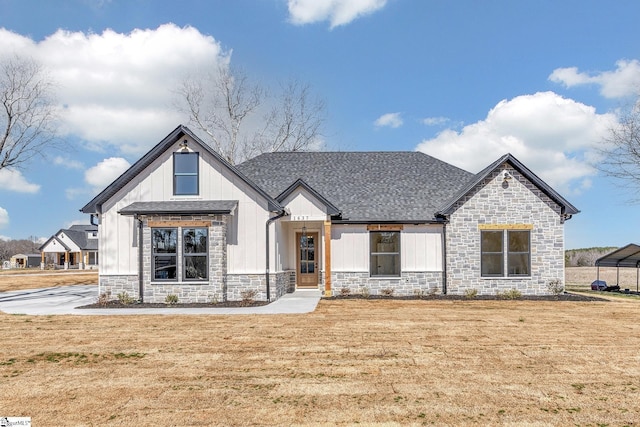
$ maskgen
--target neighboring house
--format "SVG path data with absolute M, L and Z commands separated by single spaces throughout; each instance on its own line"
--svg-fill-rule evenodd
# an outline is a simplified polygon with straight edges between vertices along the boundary
M 10 268 L 31 268 L 40 266 L 41 254 L 15 254 L 10 259 Z
M 41 267 L 44 268 L 47 260 L 53 258 L 52 263 L 55 268 L 72 269 L 93 269 L 98 267 L 98 225 L 73 225 L 68 229 L 62 229 L 48 239 L 39 249 L 41 253 Z
M 301 287 L 321 288 L 326 296 L 345 292 L 374 294 L 419 295 L 431 293 L 463 294 L 471 288 L 485 295 L 515 289 L 525 294 L 546 294 L 548 282 L 564 279 L 564 222 L 579 211 L 511 155 L 505 155 L 476 175 L 419 152 L 296 152 L 263 154 L 234 168 L 185 127 L 179 126 L 90 202 L 81 211 L 99 220 L 100 264 L 100 292 L 125 293 L 148 302 L 162 302 L 172 293 L 182 302 L 238 300 L 254 293 L 257 300 L 272 300 Z

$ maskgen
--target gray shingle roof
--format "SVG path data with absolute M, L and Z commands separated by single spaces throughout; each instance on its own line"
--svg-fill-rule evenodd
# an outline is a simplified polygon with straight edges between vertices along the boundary
M 275 199 L 298 179 L 302 179 L 341 211 L 343 220 L 368 222 L 373 221 L 425 222 L 435 220 L 434 213 L 463 187 L 474 175 L 428 155 L 418 152 L 279 152 L 263 154 L 236 166 L 240 171 Z
M 146 214 L 180 214 L 184 213 L 189 214 L 230 214 L 238 205 L 238 200 L 222 201 L 200 200 L 188 201 L 190 200 L 179 200 L 177 201 L 149 202 L 135 202 L 121 209 L 119 213 L 123 215 Z

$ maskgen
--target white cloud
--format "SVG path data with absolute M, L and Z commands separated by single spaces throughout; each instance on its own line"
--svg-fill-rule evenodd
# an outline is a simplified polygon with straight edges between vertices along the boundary
M 125 158 L 112 157 L 103 160 L 96 165 L 88 169 L 85 173 L 85 180 L 95 191 L 100 191 L 110 184 L 131 166 Z
M 374 123 L 376 127 L 386 127 L 397 128 L 403 125 L 403 120 L 399 111 L 394 113 L 388 113 L 383 115 L 376 119 Z
M 443 125 L 449 122 L 450 121 L 448 118 L 440 116 L 441 117 L 430 117 L 422 119 L 422 123 L 428 126 L 434 126 Z
M 100 149 L 110 145 L 127 154 L 138 155 L 146 151 L 170 130 L 188 119 L 179 114 L 173 104 L 175 90 L 184 77 L 213 69 L 220 65 L 228 65 L 231 52 L 225 52 L 214 38 L 203 34 L 193 27 L 179 27 L 173 24 L 166 24 L 154 29 L 138 29 L 126 34 L 106 30 L 100 34 L 59 30 L 38 43 L 0 27 L 0 56 L 12 55 L 16 52 L 32 56 L 46 66 L 58 87 L 58 98 L 61 103 L 62 127 L 63 132 L 81 137 L 89 148 Z
M 62 166 L 69 169 L 76 169 L 80 170 L 84 168 L 84 167 L 83 163 L 78 161 L 67 158 L 60 156 L 56 156 L 53 160 L 54 165 Z
M 9 215 L 7 210 L 1 207 L 0 208 L 0 228 L 2 228 L 9 224 Z
M 636 60 L 617 60 L 615 70 L 596 73 L 579 72 L 577 67 L 559 68 L 554 70 L 549 77 L 549 80 L 563 85 L 568 88 L 581 85 L 592 84 L 599 85 L 601 94 L 608 98 L 622 98 L 631 95 L 637 95 L 640 91 L 640 61 Z
M 383 8 L 386 4 L 388 0 L 288 0 L 288 8 L 291 22 L 297 25 L 301 25 L 328 20 L 332 29 L 338 26 L 345 25 L 360 17 L 373 13 Z
M 40 185 L 29 183 L 25 178 L 20 171 L 4 168 L 0 170 L 0 190 L 5 190 L 24 193 L 36 193 L 40 190 Z
M 416 149 L 475 173 L 508 152 L 512 154 L 548 183 L 561 192 L 578 192 L 590 186 L 590 177 L 596 173 L 589 161 L 594 158 L 593 145 L 604 137 L 615 121 L 614 114 L 597 114 L 594 108 L 550 92 L 541 92 L 536 94 L 519 96 L 511 100 L 503 100 L 492 109 L 484 120 L 466 126 L 459 132 L 449 129 L 442 132 L 432 139 L 422 141 Z

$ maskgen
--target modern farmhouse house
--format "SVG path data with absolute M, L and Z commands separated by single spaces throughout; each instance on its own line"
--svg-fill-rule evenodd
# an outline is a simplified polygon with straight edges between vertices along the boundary
M 564 222 L 579 211 L 509 153 L 475 175 L 419 152 L 293 152 L 264 154 L 233 167 L 184 126 L 179 126 L 91 201 L 81 209 L 99 223 L 100 292 L 126 293 L 145 302 L 163 302 L 168 294 L 177 295 L 180 302 L 204 302 L 242 299 L 242 292 L 254 291 L 258 300 L 273 300 L 297 288 L 320 288 L 327 297 L 348 290 L 352 293 L 411 295 L 433 293 L 463 294 L 467 289 L 476 289 L 480 295 L 516 289 L 525 294 L 546 294 L 548 282 L 564 278 Z

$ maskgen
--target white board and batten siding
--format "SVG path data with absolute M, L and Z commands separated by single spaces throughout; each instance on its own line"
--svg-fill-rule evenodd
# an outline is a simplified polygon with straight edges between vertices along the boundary
M 442 271 L 443 254 L 442 249 L 443 242 L 442 233 L 442 227 L 438 225 L 403 225 L 401 233 L 401 270 L 407 272 Z M 370 243 L 369 232 L 366 224 L 348 225 L 333 224 L 332 229 L 332 250 L 331 259 L 333 272 L 368 272 L 370 261 Z
M 134 217 L 119 215 L 118 211 L 136 201 L 214 200 L 238 200 L 237 210 L 228 218 L 227 245 L 227 257 L 228 273 L 256 274 L 264 272 L 264 259 L 265 241 L 264 226 L 270 215 L 267 201 L 248 185 L 204 150 L 193 150 L 199 152 L 199 196 L 173 196 L 173 150 L 168 150 L 134 178 L 104 204 L 100 227 L 100 274 L 105 275 L 138 275 L 138 258 L 137 225 Z
M 295 190 L 280 203 L 288 210 L 290 214 L 285 220 L 294 221 L 325 221 L 327 218 L 327 211 L 326 206 L 322 203 L 308 191 L 301 187 L 299 187 Z

